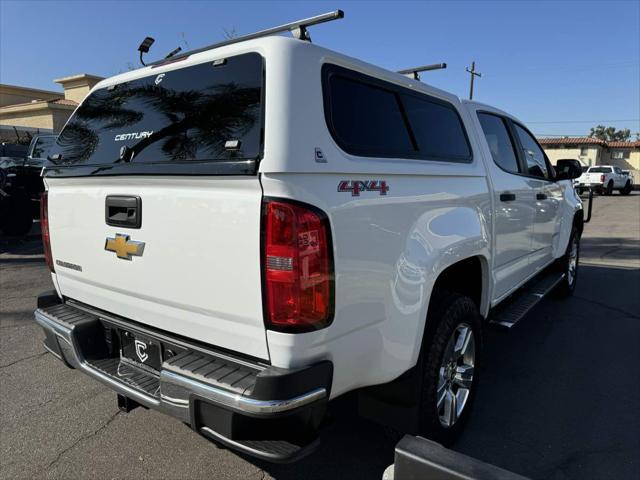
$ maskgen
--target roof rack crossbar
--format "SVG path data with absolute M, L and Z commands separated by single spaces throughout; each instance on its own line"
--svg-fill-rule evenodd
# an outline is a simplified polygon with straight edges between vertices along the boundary
M 171 58 L 171 61 L 175 61 L 181 58 L 205 51 L 245 41 L 288 31 L 292 33 L 295 38 L 308 41 L 311 40 L 308 32 L 307 27 L 343 18 L 345 13 L 341 10 L 336 10 L 331 12 L 292 22 L 235 38 L 230 39 L 203 47 L 182 53 Z M 152 65 L 161 64 L 167 60 L 162 59 L 147 65 Z
M 403 70 L 397 71 L 397 73 L 405 75 L 412 78 L 416 80 L 420 80 L 419 72 L 434 70 L 443 69 L 447 68 L 447 63 L 436 63 L 438 64 L 433 64 L 416 67 L 411 68 Z

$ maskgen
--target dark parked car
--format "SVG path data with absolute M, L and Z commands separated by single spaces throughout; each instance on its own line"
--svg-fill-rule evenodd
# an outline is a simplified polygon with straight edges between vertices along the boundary
M 7 235 L 16 236 L 26 235 L 30 231 L 33 221 L 39 214 L 39 204 L 40 194 L 44 189 L 40 173 L 47 162 L 47 158 L 55 144 L 57 136 L 53 135 L 41 135 L 33 137 L 30 146 L 4 143 L 0 144 L 0 230 Z

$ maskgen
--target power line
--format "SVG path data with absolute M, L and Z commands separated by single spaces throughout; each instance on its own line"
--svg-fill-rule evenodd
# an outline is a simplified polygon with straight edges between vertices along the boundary
M 548 121 L 530 121 L 525 123 L 530 124 L 558 124 L 565 123 L 569 124 L 574 123 L 586 123 L 609 122 L 621 122 L 640 121 L 640 118 L 635 118 L 633 119 L 620 119 L 598 120 L 570 120 Z

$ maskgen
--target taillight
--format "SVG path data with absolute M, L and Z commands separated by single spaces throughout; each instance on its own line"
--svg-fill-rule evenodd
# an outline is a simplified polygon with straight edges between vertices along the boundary
M 600 177 L 600 183 L 604 183 L 605 181 L 605 176 L 603 173 Z
M 263 206 L 263 263 L 265 311 L 267 327 L 274 330 L 289 332 L 300 332 L 320 329 L 330 324 L 333 318 L 334 304 L 334 274 L 330 227 L 326 215 L 318 209 L 302 203 L 285 200 L 265 199 Z
M 55 272 L 51 251 L 49 226 L 48 211 L 48 194 L 46 191 L 41 194 L 40 205 L 40 222 L 44 254 L 46 263 L 51 272 Z

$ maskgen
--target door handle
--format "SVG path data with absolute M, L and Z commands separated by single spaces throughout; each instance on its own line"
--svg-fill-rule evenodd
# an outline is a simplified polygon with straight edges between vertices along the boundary
M 132 228 L 141 228 L 141 198 L 136 196 L 110 195 L 106 197 L 105 204 L 105 221 L 107 225 Z
M 539 200 L 546 200 L 548 198 L 546 194 L 542 193 L 537 193 L 536 195 L 536 199 Z
M 503 193 L 501 194 L 500 195 L 500 201 L 506 202 L 509 201 L 513 201 L 516 199 L 516 195 L 512 193 Z

